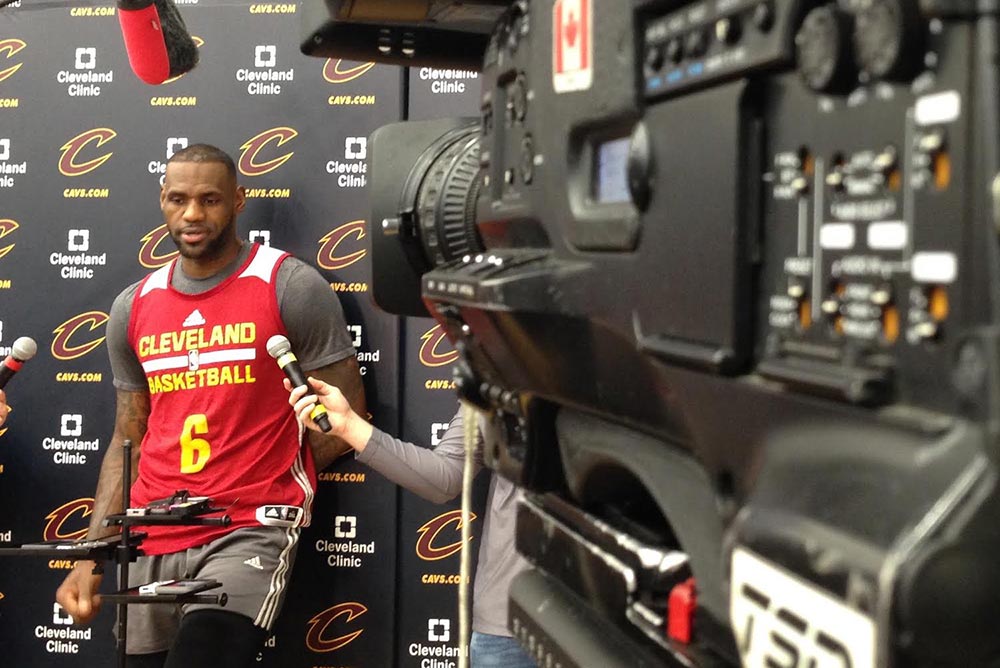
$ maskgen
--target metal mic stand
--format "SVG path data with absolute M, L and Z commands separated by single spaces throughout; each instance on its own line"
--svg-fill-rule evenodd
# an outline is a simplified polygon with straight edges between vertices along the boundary
M 124 461 L 122 467 L 122 513 L 105 517 L 104 526 L 122 526 L 120 538 L 77 541 L 48 541 L 0 549 L 0 557 L 15 556 L 43 556 L 51 558 L 55 554 L 65 557 L 90 560 L 96 563 L 94 574 L 104 573 L 104 561 L 113 561 L 118 565 L 119 591 L 102 597 L 103 601 L 115 604 L 118 610 L 116 647 L 119 668 L 125 668 L 127 659 L 126 648 L 128 604 L 164 604 L 209 603 L 224 606 L 228 598 L 227 593 L 211 594 L 200 593 L 223 586 L 220 582 L 206 580 L 190 591 L 180 594 L 141 593 L 141 587 L 128 588 L 129 564 L 142 554 L 140 544 L 147 534 L 132 531 L 130 527 L 142 525 L 229 525 L 231 519 L 227 514 L 220 517 L 202 517 L 197 515 L 223 511 L 223 508 L 205 508 L 194 514 L 129 515 L 132 465 L 131 459 L 132 443 L 127 438 L 122 445 Z

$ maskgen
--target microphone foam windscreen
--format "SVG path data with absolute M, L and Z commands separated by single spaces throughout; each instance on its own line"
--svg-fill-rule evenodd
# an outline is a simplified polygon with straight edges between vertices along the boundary
M 170 64 L 160 19 L 156 5 L 151 4 L 138 9 L 121 9 L 117 12 L 130 65 L 134 73 L 143 81 L 150 84 L 160 84 L 170 76 Z
M 199 58 L 198 48 L 189 33 L 182 17 L 173 0 L 154 0 L 154 6 L 158 9 L 163 32 L 163 40 L 166 46 L 170 78 L 175 77 L 190 71 L 197 65 Z
M 279 334 L 277 334 L 270 337 L 265 345 L 269 355 L 276 359 L 282 355 L 289 352 L 291 348 L 289 340 L 285 337 Z
M 15 358 L 22 361 L 27 361 L 34 357 L 37 352 L 37 344 L 31 337 L 20 337 L 12 343 L 12 353 Z

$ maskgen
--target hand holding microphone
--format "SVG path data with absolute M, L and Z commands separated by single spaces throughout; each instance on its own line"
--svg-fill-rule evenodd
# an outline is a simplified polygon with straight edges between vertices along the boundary
M 266 347 L 269 355 L 273 357 L 284 372 L 292 387 L 308 387 L 307 381 L 295 356 L 291 351 L 291 345 L 287 338 L 281 335 L 274 335 L 267 340 Z M 329 432 L 332 428 L 323 405 L 317 403 L 312 409 L 308 415 L 319 427 L 324 432 Z
M 363 451 L 372 435 L 373 429 L 371 424 L 357 414 L 339 388 L 328 384 L 323 381 L 311 377 L 307 379 L 309 385 L 294 387 L 288 380 L 284 381 L 285 389 L 290 391 L 289 402 L 296 414 L 307 427 L 314 430 L 320 430 L 309 416 L 318 403 L 325 408 L 332 427 L 332 434 L 339 437 L 359 453 Z

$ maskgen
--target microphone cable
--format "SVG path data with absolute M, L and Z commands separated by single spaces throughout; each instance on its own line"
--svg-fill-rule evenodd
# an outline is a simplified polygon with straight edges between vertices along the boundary
M 471 550 L 469 546 L 472 537 L 471 532 L 472 483 L 475 459 L 475 451 L 478 439 L 478 410 L 474 405 L 462 400 L 462 412 L 465 457 L 462 482 L 461 505 L 462 509 L 461 538 L 463 547 L 460 553 L 460 578 L 458 594 L 459 618 L 459 645 L 458 668 L 468 668 L 470 659 L 470 645 L 471 633 L 470 616 L 471 602 L 469 594 L 471 567 Z

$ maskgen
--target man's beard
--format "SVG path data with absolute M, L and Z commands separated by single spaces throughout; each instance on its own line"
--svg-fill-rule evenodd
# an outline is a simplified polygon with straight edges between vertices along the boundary
M 182 257 L 197 260 L 210 260 L 220 256 L 223 252 L 227 244 L 233 236 L 233 232 L 236 222 L 236 218 L 234 215 L 222 230 L 216 236 L 207 240 L 204 246 L 195 249 L 185 244 L 181 239 L 182 231 L 170 236 Z

